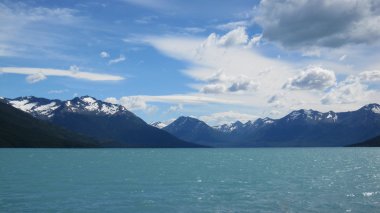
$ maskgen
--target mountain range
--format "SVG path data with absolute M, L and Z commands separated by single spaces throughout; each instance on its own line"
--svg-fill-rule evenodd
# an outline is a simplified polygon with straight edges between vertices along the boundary
M 331 111 L 324 113 L 312 110 L 300 110 L 294 111 L 280 119 L 276 119 L 266 118 L 248 122 L 243 124 L 239 121 L 231 124 L 225 124 L 220 126 L 212 127 L 208 125 L 204 122 L 192 117 L 181 117 L 162 129 L 184 140 L 213 147 L 334 147 L 345 146 L 363 141 L 376 136 L 380 135 L 380 105 L 376 104 L 369 104 L 355 111 L 338 113 Z
M 31 96 L 27 97 L 21 97 L 13 99 L 3 99 L 3 102 L 7 103 L 12 106 L 30 114 L 37 119 L 52 123 L 53 125 L 61 127 L 67 130 L 91 137 L 103 142 L 102 143 L 106 147 L 152 147 L 156 148 L 201 147 L 200 145 L 189 143 L 177 138 L 165 131 L 154 127 L 146 123 L 140 118 L 122 106 L 101 101 L 88 96 L 77 97 L 71 100 L 66 101 L 56 100 L 51 100 L 43 98 L 38 98 Z
M 57 135 L 73 135 L 77 138 L 83 138 L 86 145 L 92 138 L 91 147 L 205 147 L 328 147 L 337 147 L 355 144 L 380 135 L 380 104 L 370 104 L 351 112 L 321 112 L 303 109 L 294 111 L 279 119 L 262 118 L 244 123 L 237 121 L 233 123 L 216 126 L 210 126 L 204 122 L 193 117 L 182 116 L 168 125 L 161 122 L 155 122 L 150 125 L 121 105 L 108 103 L 89 96 L 78 97 L 65 101 L 54 99 L 53 100 L 29 96 L 10 99 L 5 97 L 0 101 L 19 110 L 18 116 L 28 116 L 29 120 L 34 119 L 43 126 L 49 123 L 54 130 L 49 130 L 50 132 L 61 131 L 66 131 L 66 133 Z M 11 130 L 8 128 L 1 128 L 2 133 Z M 11 117 L 2 116 L 8 123 Z M 3 145 L 7 142 L 2 140 Z

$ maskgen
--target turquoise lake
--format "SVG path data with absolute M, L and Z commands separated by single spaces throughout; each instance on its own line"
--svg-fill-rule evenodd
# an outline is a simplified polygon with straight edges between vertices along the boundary
M 380 148 L 264 148 L 262 149 L 0 149 L 0 212 L 211 212 L 380 212 Z

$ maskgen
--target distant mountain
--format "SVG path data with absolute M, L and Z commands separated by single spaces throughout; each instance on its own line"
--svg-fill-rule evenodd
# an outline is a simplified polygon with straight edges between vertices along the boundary
M 7 104 L 0 101 L 0 147 L 16 147 L 51 148 L 60 148 L 83 147 L 101 147 L 103 144 L 93 139 L 75 133 L 54 125 L 45 121 L 39 120 L 26 113 Z
M 161 129 L 167 126 L 167 125 L 159 121 L 158 122 L 154 122 L 150 124 L 151 126 Z
M 56 125 L 60 126 L 75 132 L 90 136 L 103 141 L 114 141 L 119 143 L 121 147 L 199 147 L 199 145 L 186 142 L 175 137 L 165 131 L 159 129 L 151 126 L 122 106 L 101 101 L 89 96 L 77 97 L 69 101 L 52 100 L 30 96 L 11 99 L 5 99 L 9 104 L 26 112 L 37 118 L 51 122 Z
M 224 144 L 233 144 L 233 141 L 229 141 L 228 134 L 225 133 L 215 128 L 209 126 L 204 122 L 192 117 L 181 116 L 163 129 L 164 130 L 172 134 L 181 139 L 195 143 L 208 146 L 216 147 L 220 147 L 227 146 Z
M 233 132 L 235 130 L 240 129 L 245 125 L 242 122 L 238 121 L 235 122 L 230 124 L 225 124 L 218 126 L 214 126 L 213 128 L 219 131 L 229 133 Z
M 347 147 L 380 147 L 380 134 L 379 136 L 369 139 L 360 143 L 352 144 Z
M 350 112 L 342 112 L 338 113 L 331 111 L 324 113 L 312 110 L 298 110 L 292 112 L 280 119 L 276 119 L 266 118 L 248 122 L 244 124 L 240 122 L 218 126 L 214 128 L 199 120 L 193 118 L 181 117 L 168 126 L 163 129 L 180 138 L 191 142 L 210 145 L 212 146 L 247 147 L 328 147 L 346 146 L 350 144 L 357 143 L 376 136 L 380 134 L 380 105 L 376 104 L 369 104 L 356 111 Z

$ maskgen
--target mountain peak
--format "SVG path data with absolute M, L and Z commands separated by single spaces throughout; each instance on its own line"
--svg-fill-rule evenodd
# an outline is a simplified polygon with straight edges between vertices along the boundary
M 380 105 L 376 103 L 370 103 L 372 104 L 368 104 L 359 109 L 360 110 L 370 111 L 377 114 L 380 114 Z
M 165 123 L 158 121 L 156 122 L 150 123 L 151 126 L 161 129 L 167 126 Z
M 236 121 L 234 122 L 229 124 L 225 124 L 217 126 L 214 126 L 214 128 L 220 131 L 225 132 L 231 132 L 242 127 L 244 124 L 240 121 Z
M 321 112 L 309 109 L 309 110 L 304 109 L 300 109 L 300 110 L 293 111 L 283 118 L 286 118 L 287 121 L 302 120 L 316 120 L 314 121 L 322 120 L 323 118 L 323 113 L 321 113 Z
M 165 129 L 175 129 L 184 128 L 188 129 L 201 128 L 212 128 L 209 126 L 204 122 L 196 118 L 189 116 L 180 116 L 174 121 L 170 124 L 165 127 Z

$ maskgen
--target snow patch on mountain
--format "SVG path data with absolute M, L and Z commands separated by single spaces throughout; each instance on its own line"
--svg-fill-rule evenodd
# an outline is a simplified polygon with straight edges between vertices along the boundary
M 21 110 L 25 112 L 29 112 L 31 111 L 33 107 L 37 105 L 37 103 L 30 103 L 29 100 L 15 100 L 13 101 L 9 101 L 9 102 L 12 106 Z
M 31 96 L 29 97 L 22 97 L 14 99 L 6 99 L 10 105 L 23 111 L 31 114 L 36 117 L 45 118 L 50 118 L 54 116 L 59 110 L 65 110 L 70 112 L 81 113 L 92 113 L 109 115 L 113 115 L 119 113 L 124 113 L 129 111 L 125 107 L 115 104 L 108 103 L 101 101 L 95 99 L 89 96 L 83 96 L 79 98 L 75 98 L 71 100 L 64 101 L 44 99 L 42 98 L 36 98 Z
M 380 114 L 380 106 L 375 106 L 374 107 L 373 106 L 371 110 L 373 113 Z
M 336 122 L 338 118 L 338 117 L 335 113 L 331 112 L 328 112 L 327 117 L 326 115 L 326 119 L 329 119 L 333 121 L 334 122 Z
M 213 126 L 213 128 L 219 131 L 224 132 L 232 132 L 237 129 L 241 128 L 243 125 L 244 124 L 239 121 L 236 121 L 236 122 L 228 124 L 225 124 L 217 126 Z
M 106 114 L 112 115 L 118 112 L 119 108 L 117 105 L 113 105 L 113 104 L 109 106 L 105 104 L 102 104 L 101 107 L 100 111 L 104 112 Z
M 159 122 L 154 122 L 150 124 L 151 126 L 161 129 L 167 126 L 165 123 L 158 121 Z

